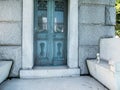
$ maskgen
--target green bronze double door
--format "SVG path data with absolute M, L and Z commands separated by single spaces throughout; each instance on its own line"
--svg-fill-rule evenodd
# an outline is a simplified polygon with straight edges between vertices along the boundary
M 34 14 L 34 54 L 35 66 L 53 66 L 66 65 L 67 61 L 67 0 L 35 0 L 34 5 L 35 6 L 34 11 L 35 11 Z

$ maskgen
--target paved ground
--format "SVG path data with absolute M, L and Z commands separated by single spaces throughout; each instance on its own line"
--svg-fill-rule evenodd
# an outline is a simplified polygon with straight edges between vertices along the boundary
M 93 78 L 86 76 L 81 77 L 83 76 L 79 77 L 72 77 L 56 78 L 40 79 L 16 79 L 8 80 L 5 82 L 0 86 L 0 90 L 107 90 L 107 89 L 95 80 Z

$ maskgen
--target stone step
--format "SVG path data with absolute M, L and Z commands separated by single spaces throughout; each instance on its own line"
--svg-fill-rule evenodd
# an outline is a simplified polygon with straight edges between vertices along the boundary
M 59 77 L 74 76 L 80 76 L 80 69 L 78 68 L 74 68 L 70 69 L 72 68 L 62 67 L 36 67 L 30 70 L 20 70 L 20 78 L 44 78 L 55 77 Z

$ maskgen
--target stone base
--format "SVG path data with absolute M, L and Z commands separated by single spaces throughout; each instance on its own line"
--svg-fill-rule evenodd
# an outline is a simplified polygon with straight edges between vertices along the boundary
M 2 83 L 8 76 L 12 65 L 12 61 L 0 61 L 0 83 Z
M 120 90 L 120 89 L 118 89 L 119 84 L 118 86 L 116 80 L 117 79 L 119 78 L 116 78 L 116 76 L 117 74 L 111 70 L 110 71 L 110 67 L 109 64 L 105 61 L 100 61 L 100 63 L 97 63 L 97 60 L 87 60 L 87 64 L 91 75 L 103 84 L 111 90 Z
M 58 77 L 73 76 L 80 76 L 80 69 L 78 68 L 72 68 L 72 69 L 65 67 L 36 67 L 30 70 L 20 70 L 20 78 L 43 78 L 54 77 Z

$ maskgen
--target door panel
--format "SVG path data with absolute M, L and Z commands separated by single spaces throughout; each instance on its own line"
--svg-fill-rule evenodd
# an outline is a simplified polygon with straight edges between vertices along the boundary
M 48 46 L 46 45 L 48 45 L 47 41 L 43 40 L 38 40 L 37 43 L 37 59 L 35 63 L 37 65 L 39 65 L 41 62 L 43 66 L 44 65 L 48 64 L 49 66 L 48 57 L 48 52 L 47 54 L 48 50 L 47 51 Z
M 54 55 L 53 64 L 56 65 L 64 65 L 66 63 L 65 58 L 65 57 L 64 54 L 65 56 L 64 51 L 64 43 L 63 42 L 65 41 L 59 40 L 55 40 L 54 43 Z
M 60 65 L 66 65 L 67 59 L 67 43 L 66 45 L 67 39 L 67 26 L 66 21 L 67 23 L 66 15 L 67 9 L 64 7 L 67 7 L 67 1 L 65 0 L 35 0 L 35 22 L 34 29 L 35 27 L 34 34 L 34 53 L 35 65 L 38 66 L 43 66 Z

